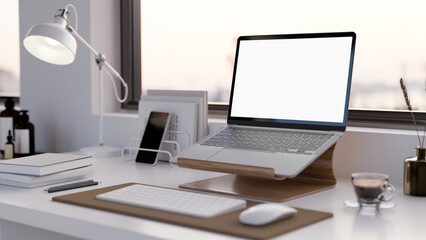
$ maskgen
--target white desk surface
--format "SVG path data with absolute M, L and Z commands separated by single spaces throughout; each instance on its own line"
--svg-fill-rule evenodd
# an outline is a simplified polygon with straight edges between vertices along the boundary
M 50 201 L 53 196 L 66 194 L 130 182 L 137 182 L 168 187 L 177 188 L 179 184 L 221 175 L 217 173 L 172 167 L 167 163 L 161 163 L 156 166 L 138 164 L 132 161 L 124 161 L 120 158 L 94 159 L 94 164 L 96 169 L 95 180 L 102 181 L 101 185 L 49 194 L 43 191 L 44 187 L 28 189 L 9 187 L 0 185 L 0 218 L 4 221 L 18 223 L 42 230 L 46 230 L 60 233 L 73 237 L 89 239 L 238 239 L 231 236 L 133 217 L 56 202 Z M 426 224 L 423 219 L 426 214 L 426 198 L 405 196 L 401 188 L 397 189 L 394 200 L 397 204 L 395 208 L 371 214 L 359 214 L 356 209 L 349 209 L 344 206 L 343 201 L 355 197 L 352 187 L 348 179 L 338 179 L 337 186 L 333 189 L 287 202 L 291 206 L 329 212 L 334 214 L 333 218 L 290 232 L 275 239 L 355 239 L 417 239 L 426 237 Z M 3 227 L 0 231 L 8 231 Z

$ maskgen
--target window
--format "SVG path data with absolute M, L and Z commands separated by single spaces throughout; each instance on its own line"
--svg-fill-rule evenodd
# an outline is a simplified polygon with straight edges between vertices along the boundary
M 222 0 L 208 1 L 186 0 L 141 0 L 140 8 L 141 32 L 142 38 L 141 45 L 142 67 L 134 70 L 141 71 L 143 93 L 148 89 L 205 89 L 209 91 L 209 101 L 214 102 L 228 102 L 235 50 L 236 38 L 241 35 L 274 34 L 308 32 L 354 31 L 358 34 L 353 75 L 350 107 L 356 114 L 349 114 L 357 118 L 364 116 L 378 116 L 383 119 L 382 114 L 392 110 L 392 118 L 411 118 L 405 113 L 406 106 L 399 83 L 400 76 L 404 78 L 413 108 L 420 111 L 426 111 L 426 32 L 424 28 L 426 17 L 422 12 L 426 5 L 423 0 L 410 0 L 402 2 L 376 1 L 358 1 L 344 2 L 336 0 L 317 1 L 313 0 L 288 2 L 279 0 L 259 1 L 236 0 L 230 1 Z
M 137 109 L 138 103 L 141 93 L 141 63 L 140 48 L 141 44 L 140 31 L 140 0 L 121 0 L 121 62 L 122 66 L 121 70 L 121 74 L 124 80 L 128 82 L 129 92 L 128 97 L 126 101 L 122 106 L 127 109 Z
M 0 1 L 0 40 L 1 38 L 0 51 L 1 55 L 0 60 L 0 97 L 5 97 L 10 96 L 19 97 L 20 93 L 20 58 L 19 49 L 20 45 L 19 34 L 19 1 L 17 0 L 7 1 Z

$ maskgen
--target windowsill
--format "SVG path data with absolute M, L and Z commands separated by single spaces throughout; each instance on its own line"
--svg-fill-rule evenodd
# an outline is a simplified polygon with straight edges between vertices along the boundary
M 408 135 L 417 136 L 417 132 L 414 130 L 402 129 L 384 128 L 366 127 L 352 126 L 348 126 L 346 130 L 348 132 L 370 133 L 386 134 L 399 135 Z
M 136 111 L 124 110 L 126 111 L 116 112 L 104 113 L 104 117 L 124 118 L 138 118 L 138 112 Z M 97 115 L 96 113 L 95 115 Z

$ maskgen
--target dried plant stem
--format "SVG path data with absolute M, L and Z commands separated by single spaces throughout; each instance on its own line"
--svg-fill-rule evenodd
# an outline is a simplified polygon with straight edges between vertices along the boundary
M 412 111 L 410 111 L 415 127 L 415 129 L 416 129 L 419 142 L 420 146 L 423 147 L 423 143 L 424 137 L 423 135 L 423 140 L 420 139 L 420 135 L 417 127 L 416 121 L 414 117 L 414 115 Z
M 423 135 L 422 142 L 421 146 L 423 147 L 424 146 L 424 142 L 426 133 L 426 122 L 425 125 Z
M 422 147 L 424 147 L 424 142 L 426 134 L 426 121 L 425 124 L 423 134 L 422 143 Z M 426 76 L 425 78 L 425 93 L 426 91 Z
M 407 90 L 404 83 L 403 78 L 400 78 L 400 85 L 403 92 L 405 101 L 409 111 L 410 111 L 417 133 L 418 138 L 420 146 L 423 147 L 423 142 L 420 138 L 420 136 L 417 125 L 412 109 L 412 107 L 409 99 Z M 423 139 L 424 141 L 424 137 L 423 135 Z M 426 131 L 426 128 L 425 129 Z

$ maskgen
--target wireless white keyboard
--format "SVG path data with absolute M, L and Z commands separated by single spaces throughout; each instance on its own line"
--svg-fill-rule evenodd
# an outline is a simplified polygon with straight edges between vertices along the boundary
M 96 199 L 120 203 L 123 204 L 136 206 L 181 214 L 202 218 L 208 218 L 217 216 L 245 208 L 246 206 L 246 201 L 244 200 L 228 198 L 228 197 L 215 196 L 204 194 L 175 189 L 171 189 L 145 185 L 135 184 L 123 188 L 97 195 Z

